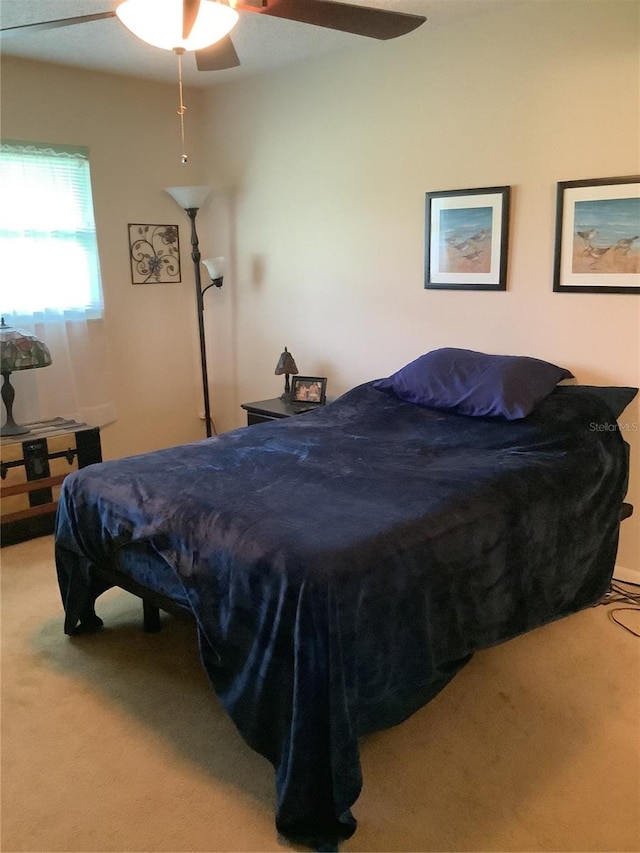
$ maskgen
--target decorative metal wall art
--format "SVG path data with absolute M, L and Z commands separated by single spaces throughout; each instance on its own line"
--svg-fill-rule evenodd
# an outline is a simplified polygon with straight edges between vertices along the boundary
M 181 274 L 178 225 L 128 224 L 132 284 L 181 282 Z

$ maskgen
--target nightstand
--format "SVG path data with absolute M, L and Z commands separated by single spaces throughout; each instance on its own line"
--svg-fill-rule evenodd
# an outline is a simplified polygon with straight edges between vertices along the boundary
M 53 533 L 59 488 L 66 475 L 74 470 L 102 460 L 99 428 L 61 418 L 56 419 L 29 424 L 30 432 L 16 436 L 3 436 L 0 440 L 1 455 L 0 470 L 2 482 L 0 488 L 2 503 L 0 519 L 2 546 Z
M 241 406 L 247 413 L 247 425 L 251 425 L 280 419 L 301 414 L 305 411 L 310 411 L 318 405 L 312 405 L 307 408 L 302 404 L 291 405 L 290 401 L 279 398 L 274 398 L 265 400 L 241 404 Z

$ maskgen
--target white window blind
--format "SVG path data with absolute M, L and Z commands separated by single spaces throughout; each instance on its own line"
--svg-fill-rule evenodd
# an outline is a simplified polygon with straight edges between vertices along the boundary
M 47 311 L 83 311 L 85 318 L 102 316 L 103 304 L 91 185 L 88 149 L 3 140 L 0 146 L 0 275 L 3 283 L 2 310 L 22 316 Z

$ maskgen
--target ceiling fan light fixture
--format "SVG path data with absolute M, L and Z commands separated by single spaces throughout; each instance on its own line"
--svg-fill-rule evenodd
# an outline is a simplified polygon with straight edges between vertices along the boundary
M 199 50 L 217 42 L 230 32 L 238 21 L 238 13 L 228 6 L 214 0 L 201 0 L 197 17 L 188 38 L 182 38 L 183 22 L 183 0 L 124 0 L 116 9 L 116 13 L 121 22 L 137 37 L 150 45 L 167 50 L 181 49 L 185 51 Z

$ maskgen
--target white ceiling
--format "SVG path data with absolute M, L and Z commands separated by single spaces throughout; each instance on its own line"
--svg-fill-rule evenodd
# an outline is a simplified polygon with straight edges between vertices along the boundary
M 139 41 L 115 18 L 38 32 L 26 32 L 1 39 L 0 49 L 3 54 L 175 83 L 177 71 L 177 60 L 173 53 L 149 46 Z M 183 60 L 183 77 L 186 85 L 205 87 L 265 72 L 305 59 L 335 52 L 355 49 L 369 42 L 367 38 L 252 13 L 243 13 L 231 36 L 241 62 L 240 68 L 211 72 L 197 72 L 193 55 L 187 54 Z M 113 10 L 120 0 L 0 0 L 0 20 L 2 28 L 38 21 L 52 20 Z M 433 27 L 488 11 L 502 4 L 513 4 L 524 0 L 348 0 L 353 5 L 366 5 L 427 16 L 427 21 L 422 27 Z

